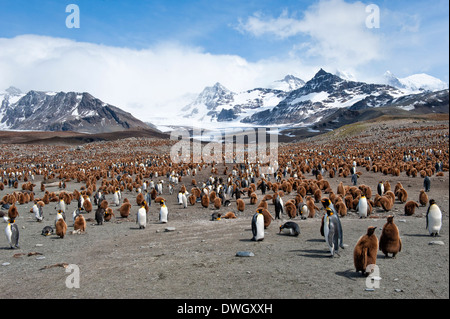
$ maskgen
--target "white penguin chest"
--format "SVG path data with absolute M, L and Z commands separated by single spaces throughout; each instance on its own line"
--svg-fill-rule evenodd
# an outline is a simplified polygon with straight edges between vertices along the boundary
M 259 214 L 256 219 L 256 228 L 257 236 L 255 236 L 259 239 L 264 237 L 264 218 L 262 214 Z
M 441 226 L 442 215 L 441 211 L 437 205 L 432 205 L 430 208 L 428 215 L 428 222 L 429 228 L 430 230 L 434 229 L 442 227 Z

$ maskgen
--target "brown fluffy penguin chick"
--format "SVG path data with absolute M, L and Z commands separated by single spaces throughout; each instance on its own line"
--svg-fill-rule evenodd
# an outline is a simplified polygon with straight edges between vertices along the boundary
M 220 209 L 222 204 L 222 202 L 221 198 L 217 197 L 214 200 L 214 205 L 215 209 Z
M 60 238 L 64 238 L 67 230 L 67 225 L 64 220 L 65 219 L 61 218 L 56 222 L 55 229 L 56 227 L 56 236 L 57 234 Z
M 196 201 L 196 196 L 193 194 L 191 194 L 188 198 L 189 202 L 191 205 L 195 205 Z
M 229 219 L 235 219 L 237 218 L 234 212 L 227 212 L 226 214 L 222 216 L 222 218 Z
M 258 207 L 256 208 L 263 208 L 267 209 L 268 207 L 267 201 L 263 200 L 258 204 Z
M 14 220 L 18 217 L 19 213 L 18 214 L 18 210 L 14 203 L 9 209 L 8 211 L 8 215 L 9 219 Z
M 261 213 L 263 214 L 264 220 L 264 228 L 266 229 L 271 223 L 274 218 L 267 209 L 262 209 Z
M 104 217 L 104 219 L 106 222 L 112 220 L 110 219 L 114 216 L 115 218 L 115 214 L 113 212 L 112 208 L 108 207 L 106 210 Z
M 86 196 L 84 201 L 83 203 L 83 207 L 86 212 L 89 213 L 92 211 L 93 207 L 91 202 L 87 196 Z
M 421 206 L 425 206 L 427 205 L 429 200 L 428 201 L 428 196 L 425 191 L 426 190 L 421 190 L 419 196 L 419 202 Z
M 297 208 L 295 204 L 296 203 L 291 202 L 287 202 L 285 205 L 286 212 L 289 217 L 290 218 L 292 219 L 296 217 L 297 215 Z
M 393 207 L 392 199 L 387 196 L 382 196 L 381 198 L 380 196 L 379 202 L 381 206 L 386 212 L 391 210 Z
M 136 204 L 139 206 L 141 206 L 141 204 L 144 200 L 144 195 L 141 193 L 139 193 L 136 198 Z
M 131 204 L 128 202 L 124 203 L 123 203 L 121 207 L 119 209 L 120 214 L 122 218 L 127 218 L 129 216 L 131 208 Z
M 366 270 L 368 265 L 376 264 L 377 253 L 379 244 L 377 236 L 374 234 L 376 227 L 370 226 L 367 230 L 366 234 L 360 237 L 354 249 L 353 257 L 354 261 L 354 265 L 357 273 L 361 271 L 363 275 L 367 276 L 370 274 Z
M 308 218 L 314 218 L 316 209 L 317 211 L 321 210 L 315 205 L 314 199 L 310 196 L 307 196 L 306 199 L 306 204 L 308 208 L 309 213 Z
M 405 215 L 410 216 L 414 214 L 415 212 L 415 208 L 417 207 L 418 209 L 419 205 L 417 202 L 413 201 L 408 201 L 405 205 L 404 209 Z
M 76 218 L 74 222 L 74 231 L 79 230 L 83 232 L 85 232 L 86 228 L 86 221 L 83 215 L 81 214 L 79 214 Z
M 385 257 L 388 257 L 388 254 L 391 253 L 393 258 L 395 258 L 396 254 L 401 251 L 402 245 L 401 239 L 399 233 L 398 227 L 394 223 L 394 216 L 387 216 L 387 223 L 383 227 L 379 242 L 379 248 L 385 255 Z
M 336 210 L 341 218 L 347 215 L 347 208 L 345 204 L 342 200 L 338 201 L 337 201 L 335 205 L 334 204 Z
M 250 195 L 250 203 L 251 205 L 255 205 L 257 202 L 257 194 L 254 192 L 253 191 Z
M 407 201 L 408 195 L 406 190 L 402 188 L 400 188 L 399 190 L 398 188 L 397 194 L 396 192 L 399 201 L 402 203 L 405 203 Z
M 241 199 L 237 199 L 236 202 L 237 205 L 237 209 L 241 212 L 243 212 L 245 209 L 245 204 L 243 200 Z
M 208 208 L 209 206 L 210 201 L 208 195 L 204 194 L 201 199 L 201 203 L 204 208 Z

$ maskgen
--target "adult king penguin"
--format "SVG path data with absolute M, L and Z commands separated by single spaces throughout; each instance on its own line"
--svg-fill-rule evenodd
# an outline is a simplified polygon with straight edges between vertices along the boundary
M 300 228 L 298 224 L 294 222 L 290 221 L 287 222 L 279 227 L 280 228 L 279 233 L 283 232 L 289 235 L 298 237 L 297 236 L 300 234 Z
M 35 204 L 34 204 L 32 208 L 32 212 L 33 212 L 37 221 L 40 222 L 42 221 L 44 217 L 43 214 L 43 207 L 37 203 Z
M 425 190 L 425 192 L 429 192 L 431 187 L 431 181 L 429 177 L 430 176 L 425 176 L 423 183 L 423 186 Z
M 438 236 L 442 225 L 442 214 L 440 209 L 433 198 L 429 202 L 429 206 L 427 210 L 426 217 L 426 228 L 428 229 L 430 236 L 434 237 Z
M 177 196 L 178 204 L 181 205 L 183 204 L 182 199 L 182 194 L 184 194 L 180 191 Z
M 280 213 L 284 213 L 283 202 L 280 196 L 278 195 L 275 200 L 275 219 L 280 219 Z
M 326 214 L 324 217 L 324 234 L 326 242 L 330 249 L 331 257 L 334 257 L 335 252 L 338 255 L 339 247 L 344 248 L 343 241 L 343 232 L 340 220 L 337 214 L 333 212 L 331 208 L 328 205 L 326 208 Z
M 161 200 L 160 202 L 161 208 L 160 206 L 159 219 L 160 223 L 167 223 L 168 221 L 168 209 L 166 205 L 164 200 Z
M 369 214 L 369 206 L 367 200 L 367 199 L 363 194 L 360 198 L 358 203 L 356 209 L 358 212 L 360 218 L 366 218 Z
M 254 241 L 263 241 L 264 239 L 264 216 L 262 212 L 263 208 L 259 208 L 255 214 L 253 215 L 252 222 L 252 230 L 253 236 L 251 240 Z
M 60 209 L 57 213 L 55 220 L 55 226 L 56 224 L 57 223 L 59 219 L 63 219 L 65 222 L 65 213 L 61 210 Z
M 120 195 L 119 191 L 121 191 L 116 187 L 113 197 L 113 202 L 116 206 L 120 206 Z
M 383 196 L 384 192 L 384 185 L 382 181 L 380 181 L 377 186 L 377 192 L 379 196 Z
M 9 244 L 11 249 L 19 249 L 18 243 L 19 239 L 19 230 L 16 224 L 15 225 L 15 220 L 9 219 L 8 223 L 5 229 L 5 233 Z
M 183 208 L 187 208 L 187 204 L 188 202 L 187 198 L 186 193 L 182 193 L 181 197 Z
M 139 229 L 145 229 L 146 227 L 146 218 L 147 216 L 146 203 L 144 200 L 141 204 L 141 206 L 138 211 L 136 223 L 139 225 Z

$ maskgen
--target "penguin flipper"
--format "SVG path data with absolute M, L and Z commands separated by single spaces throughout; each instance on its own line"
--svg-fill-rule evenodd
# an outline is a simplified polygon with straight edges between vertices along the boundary
M 256 223 L 257 219 L 257 214 L 255 214 L 252 219 L 252 233 L 254 238 L 256 238 L 257 234 L 257 227 Z
M 19 232 L 18 228 L 16 224 L 13 224 L 11 228 L 11 233 L 12 231 L 11 238 L 11 246 L 19 247 L 18 246 L 19 236 Z
M 338 216 L 339 215 L 335 215 L 337 219 L 338 232 L 338 236 L 339 246 L 343 249 L 345 248 L 343 242 L 343 232 L 342 225 Z

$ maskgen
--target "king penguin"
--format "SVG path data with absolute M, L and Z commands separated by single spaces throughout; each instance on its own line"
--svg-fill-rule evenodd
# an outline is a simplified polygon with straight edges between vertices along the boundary
M 275 219 L 280 219 L 280 213 L 283 213 L 283 202 L 280 196 L 277 196 L 276 200 L 275 198 Z
M 298 237 L 297 236 L 300 234 L 300 228 L 298 224 L 294 222 L 290 221 L 287 222 L 280 226 L 280 233 L 283 232 L 289 235 Z
M 369 272 L 367 270 L 368 265 L 375 265 L 376 263 L 378 247 L 379 245 L 377 236 L 374 233 L 377 227 L 369 226 L 366 234 L 360 237 L 354 249 L 354 255 L 353 253 L 354 261 L 354 265 L 357 273 L 361 271 L 364 276 L 368 276 Z
M 442 214 L 440 209 L 437 204 L 436 204 L 434 199 L 429 200 L 429 206 L 427 210 L 426 217 L 426 228 L 428 229 L 430 236 L 434 237 L 438 236 L 442 225 Z
M 42 221 L 44 217 L 43 216 L 43 210 L 42 206 L 38 205 L 38 203 L 37 203 L 33 205 L 32 210 L 34 214 L 37 221 L 40 222 Z
M 382 181 L 380 181 L 377 186 L 377 192 L 379 196 L 383 196 L 384 192 L 384 185 Z
M 338 255 L 339 247 L 344 248 L 343 241 L 343 233 L 341 223 L 339 218 L 337 214 L 333 212 L 331 208 L 328 205 L 326 208 L 326 214 L 324 217 L 324 235 L 326 242 L 330 249 L 331 257 L 334 257 L 335 252 Z
M 59 219 L 63 219 L 65 222 L 65 214 L 62 210 L 58 210 L 55 220 L 55 226 L 56 224 L 57 223 Z
M 41 235 L 45 236 L 49 236 L 53 234 L 54 231 L 52 227 L 50 226 L 45 226 L 42 231 L 41 234 Z
M 183 208 L 187 208 L 187 201 L 188 203 L 186 193 L 182 193 L 182 200 Z
M 9 221 L 5 230 L 5 233 L 9 244 L 11 249 L 19 249 L 20 247 L 18 246 L 19 238 L 19 230 L 16 224 L 15 225 L 15 220 L 9 219 Z
M 402 247 L 402 242 L 400 236 L 398 227 L 394 224 L 394 217 L 395 216 L 391 215 L 387 217 L 387 221 L 382 230 L 379 241 L 379 248 L 384 254 L 387 259 L 388 253 L 392 253 L 392 257 L 395 258 L 397 253 L 401 251 Z
M 257 210 L 257 212 L 253 215 L 252 222 L 252 230 L 253 236 L 251 240 L 254 241 L 263 241 L 264 239 L 264 216 L 262 213 L 263 208 L 261 208 Z
M 301 217 L 301 219 L 307 219 L 307 218 L 309 214 L 308 206 L 302 202 L 303 203 L 299 203 L 299 214 Z
M 120 199 L 119 190 L 117 187 L 116 189 L 113 196 L 113 202 L 116 206 L 120 206 Z
M 146 227 L 146 213 L 147 215 L 146 206 L 146 201 L 142 202 L 141 206 L 138 211 L 136 223 L 139 225 L 139 229 L 145 229 Z
M 431 183 L 429 176 L 425 176 L 423 184 L 423 186 L 426 192 L 429 192 L 430 191 L 430 187 Z
M 160 202 L 161 208 L 160 206 L 159 219 L 160 223 L 167 223 L 168 221 L 168 209 L 166 205 L 164 200 L 161 200 Z
M 356 209 L 358 212 L 360 218 L 367 218 L 367 217 L 369 213 L 369 208 L 368 204 L 367 199 L 363 194 L 360 198 L 358 203 Z
M 56 222 L 55 229 L 56 227 L 56 236 L 57 234 L 60 238 L 64 238 L 66 234 L 67 229 L 67 225 L 64 220 L 65 219 L 61 218 Z
M 66 204 L 64 200 L 65 199 L 60 199 L 59 204 L 59 210 L 60 210 L 65 213 L 66 211 Z

